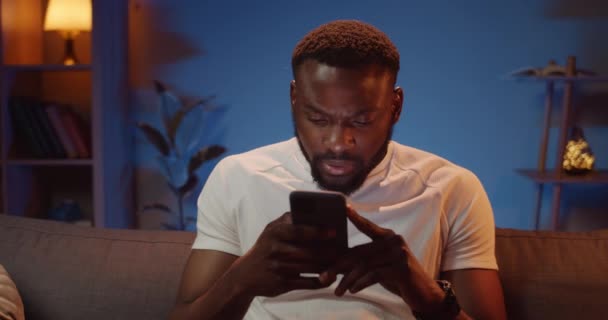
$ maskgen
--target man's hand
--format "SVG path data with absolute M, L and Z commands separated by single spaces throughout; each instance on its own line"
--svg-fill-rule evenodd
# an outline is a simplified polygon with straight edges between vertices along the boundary
M 349 220 L 362 232 L 371 238 L 372 242 L 351 248 L 348 252 L 326 271 L 321 274 L 320 280 L 325 283 L 335 278 L 337 274 L 343 272 L 344 276 L 335 291 L 336 295 L 341 296 L 347 291 L 355 293 L 372 285 L 378 283 L 391 292 L 401 297 L 413 310 L 422 311 L 432 309 L 442 301 L 444 294 L 433 279 L 425 273 L 423 269 L 409 249 L 403 238 L 391 230 L 382 228 L 359 215 L 356 211 L 349 207 L 347 213 Z
M 210 250 L 193 250 L 184 270 L 177 303 L 171 314 L 171 319 L 242 319 L 255 296 L 275 296 L 295 289 L 315 289 L 329 286 L 335 279 L 320 280 L 316 277 L 301 277 L 300 273 L 318 273 L 327 268 L 330 262 L 335 260 L 335 252 L 322 242 L 335 238 L 335 233 L 308 226 L 296 226 L 292 224 L 291 213 L 287 213 L 267 225 L 252 248 L 244 256 L 240 257 L 222 252 Z
M 276 296 L 296 289 L 316 289 L 329 286 L 336 279 L 326 276 L 322 281 L 317 277 L 301 277 L 300 273 L 321 273 L 335 258 L 336 252 L 329 246 L 323 246 L 323 242 L 335 237 L 335 232 L 320 229 L 316 227 L 293 225 L 290 212 L 284 214 L 267 225 L 252 248 L 243 256 L 237 259 L 229 271 L 230 277 L 243 288 L 245 294 L 252 297 L 259 296 Z

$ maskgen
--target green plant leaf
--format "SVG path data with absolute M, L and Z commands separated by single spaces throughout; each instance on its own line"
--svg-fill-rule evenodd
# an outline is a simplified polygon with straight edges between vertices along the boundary
M 162 83 L 160 81 L 154 80 L 155 89 L 160 98 L 160 106 L 162 118 L 163 123 L 166 131 L 169 132 L 172 120 L 177 112 L 182 108 L 182 102 L 177 96 L 167 89 L 167 87 Z M 170 141 L 171 145 L 173 145 L 173 141 L 171 138 Z
M 183 109 L 178 110 L 175 114 L 166 125 L 167 131 L 169 138 L 170 141 L 172 145 L 175 145 L 175 137 L 177 129 L 181 123 L 183 121 L 182 120 L 189 110 L 186 111 Z
M 163 135 L 157 129 L 150 125 L 142 122 L 137 125 L 142 131 L 146 137 L 149 142 L 156 147 L 159 152 L 165 156 L 168 156 L 170 152 L 169 146 Z
M 200 143 L 204 136 L 205 124 L 205 115 L 202 108 L 193 108 L 182 120 L 179 126 L 176 130 L 175 137 L 175 150 L 180 154 L 188 157 L 195 152 L 202 145 Z
M 196 100 L 193 102 L 183 107 L 189 110 L 193 108 L 198 106 L 202 107 L 205 111 L 213 111 L 216 107 L 212 104 L 210 103 L 215 99 L 216 95 L 210 95 L 212 96 L 205 97 L 201 99 Z
M 169 121 L 166 126 L 169 139 L 172 145 L 176 144 L 175 143 L 175 137 L 177 130 L 181 124 L 185 116 L 192 110 L 197 107 L 201 107 L 205 111 L 211 111 L 215 108 L 209 103 L 216 97 L 214 96 L 210 96 L 202 99 L 197 100 L 192 103 L 186 104 L 180 107 Z
M 195 154 L 191 158 L 189 162 L 188 169 L 188 173 L 191 175 L 206 161 L 214 159 L 218 157 L 226 151 L 225 147 L 218 145 L 210 145 L 212 146 L 205 147 L 201 149 Z
M 190 176 L 187 182 L 182 186 L 178 189 L 179 194 L 181 198 L 185 197 L 197 186 L 199 178 L 195 175 L 190 175 Z
M 188 158 L 177 156 L 173 154 L 164 158 L 159 156 L 158 161 L 160 165 L 163 174 L 165 174 L 170 185 L 174 186 L 174 188 L 178 188 L 186 183 L 189 177 L 188 170 L 187 172 L 188 164 Z
M 166 179 L 166 180 L 170 182 L 171 180 L 171 172 L 169 167 L 167 161 L 170 157 L 171 156 L 164 157 L 166 156 L 158 155 L 156 159 L 158 163 L 159 167 L 159 170 Z
M 167 206 L 163 204 L 159 203 L 152 203 L 154 204 L 146 205 L 142 208 L 144 212 L 148 211 L 157 210 L 172 214 L 173 214 L 173 211 Z

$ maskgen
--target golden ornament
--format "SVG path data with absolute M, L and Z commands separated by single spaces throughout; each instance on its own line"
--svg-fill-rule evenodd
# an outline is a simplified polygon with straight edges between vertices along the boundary
M 565 149 L 562 167 L 565 172 L 575 174 L 585 173 L 593 170 L 595 158 L 588 143 L 583 136 L 582 129 L 575 127 L 572 130 L 572 139 L 567 142 Z

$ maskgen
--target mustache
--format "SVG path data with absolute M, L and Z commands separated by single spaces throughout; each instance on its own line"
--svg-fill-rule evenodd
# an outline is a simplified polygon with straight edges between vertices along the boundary
M 314 161 L 331 160 L 353 161 L 359 162 L 363 161 L 360 158 L 353 155 L 342 153 L 344 154 L 338 154 L 331 152 L 327 152 L 319 155 L 315 155 L 313 158 Z

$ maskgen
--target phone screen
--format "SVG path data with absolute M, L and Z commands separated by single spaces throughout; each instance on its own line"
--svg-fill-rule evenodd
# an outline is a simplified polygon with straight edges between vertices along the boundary
M 336 231 L 335 245 L 339 252 L 348 249 L 347 230 L 346 199 L 342 193 L 326 191 L 293 191 L 290 195 L 290 202 L 293 224 L 302 224 L 322 227 L 323 228 L 332 229 Z

